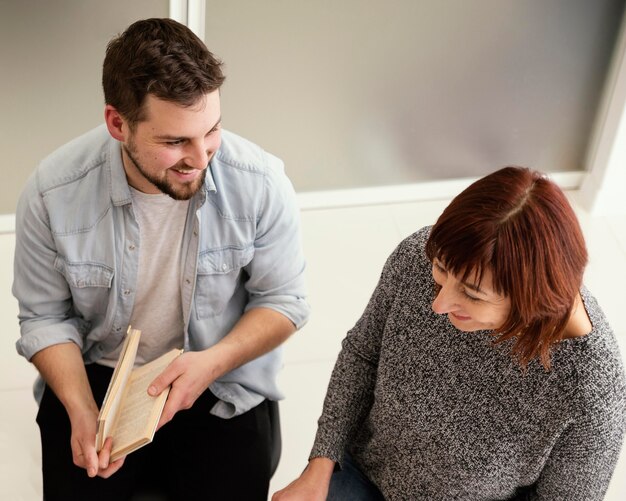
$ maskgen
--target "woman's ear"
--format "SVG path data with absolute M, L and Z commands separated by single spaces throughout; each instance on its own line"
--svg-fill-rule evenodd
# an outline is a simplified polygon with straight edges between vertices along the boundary
M 105 120 L 108 130 L 112 137 L 117 140 L 124 143 L 127 142 L 127 137 L 129 130 L 127 122 L 117 110 L 117 109 L 110 105 L 106 105 L 104 110 Z

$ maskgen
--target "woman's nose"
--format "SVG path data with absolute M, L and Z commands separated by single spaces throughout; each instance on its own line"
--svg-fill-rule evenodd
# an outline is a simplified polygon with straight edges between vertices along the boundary
M 435 313 L 440 314 L 445 314 L 449 312 L 452 308 L 454 304 L 454 295 L 450 289 L 450 288 L 444 285 L 444 286 L 439 287 L 439 291 L 432 304 L 432 308 Z

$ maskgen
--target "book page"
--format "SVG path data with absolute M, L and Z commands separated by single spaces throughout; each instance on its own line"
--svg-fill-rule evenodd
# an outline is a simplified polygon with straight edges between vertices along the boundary
M 97 430 L 96 450 L 100 451 L 107 437 L 111 435 L 113 426 L 117 416 L 118 411 L 124 390 L 132 371 L 141 335 L 141 331 L 133 329 L 129 326 L 122 350 L 111 379 L 98 417 Z
M 117 458 L 152 440 L 158 421 L 169 392 L 169 388 L 165 390 L 157 397 L 150 396 L 147 391 L 149 385 L 167 366 L 170 362 L 180 354 L 182 350 L 172 350 L 159 358 L 133 371 L 129 379 L 123 395 L 122 405 L 111 433 L 113 437 L 112 460 Z

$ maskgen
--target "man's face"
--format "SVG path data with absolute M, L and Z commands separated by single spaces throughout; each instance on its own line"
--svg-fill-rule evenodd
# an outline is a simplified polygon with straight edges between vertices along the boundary
M 127 129 L 126 137 L 122 144 L 124 166 L 129 184 L 137 190 L 150 194 L 164 193 L 177 200 L 188 200 L 202 187 L 209 162 L 221 143 L 221 115 L 219 90 L 207 94 L 191 107 L 185 107 L 147 95 L 145 106 L 146 120 L 138 123 L 133 130 Z

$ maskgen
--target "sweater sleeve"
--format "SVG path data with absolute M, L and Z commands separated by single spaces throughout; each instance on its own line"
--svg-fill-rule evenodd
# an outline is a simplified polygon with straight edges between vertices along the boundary
M 395 250 L 387 260 L 378 283 L 363 314 L 342 342 L 342 348 L 334 368 L 326 395 L 322 414 L 318 421 L 318 430 L 310 458 L 319 457 L 329 458 L 341 464 L 346 447 L 351 441 L 369 412 L 373 402 L 379 356 L 386 322 L 395 297 L 401 292 L 403 280 L 410 274 L 410 265 L 416 253 L 422 251 L 419 240 L 424 240 L 427 232 L 423 230 L 404 240 Z
M 606 385 L 601 395 L 596 394 L 594 400 L 586 402 L 584 414 L 574 421 L 559 438 L 555 444 L 536 484 L 535 494 L 531 499 L 540 501 L 549 500 L 586 501 L 603 500 L 620 453 L 624 432 L 624 379 L 620 373 L 613 378 L 606 378 L 610 383 Z

